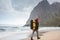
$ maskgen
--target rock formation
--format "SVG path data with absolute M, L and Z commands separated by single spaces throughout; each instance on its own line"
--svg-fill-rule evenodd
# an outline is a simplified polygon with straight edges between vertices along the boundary
M 26 25 L 30 25 L 30 20 L 35 18 L 37 15 L 39 17 L 40 25 L 41 26 L 59 26 L 60 24 L 60 3 L 56 2 L 52 4 L 49 4 L 47 0 L 44 0 L 42 1 L 35 7 L 34 8 L 32 11 L 30 16 L 26 23 Z

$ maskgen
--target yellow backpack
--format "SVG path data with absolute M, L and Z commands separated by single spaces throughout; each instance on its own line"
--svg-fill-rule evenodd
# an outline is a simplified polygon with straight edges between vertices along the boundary
M 36 21 L 35 20 L 31 20 L 31 29 L 34 30 L 36 29 Z

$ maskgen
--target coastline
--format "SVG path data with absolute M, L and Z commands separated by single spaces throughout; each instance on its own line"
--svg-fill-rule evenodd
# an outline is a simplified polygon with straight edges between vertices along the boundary
M 39 32 L 39 35 L 40 39 L 38 40 L 60 40 L 59 36 L 60 38 L 60 30 L 52 30 L 54 31 L 43 32 Z M 22 39 L 23 40 L 31 40 L 29 36 L 28 38 Z M 33 38 L 35 40 L 37 40 L 36 35 L 36 33 Z

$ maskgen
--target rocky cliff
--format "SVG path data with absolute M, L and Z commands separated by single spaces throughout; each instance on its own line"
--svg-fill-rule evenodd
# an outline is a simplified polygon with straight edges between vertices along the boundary
M 39 3 L 38 4 L 35 8 L 34 6 L 34 9 L 33 9 L 29 18 L 26 23 L 26 25 L 30 25 L 30 20 L 35 18 L 37 15 L 39 17 L 40 25 L 41 26 L 59 26 L 60 24 L 60 3 L 56 2 L 52 4 L 49 4 L 47 0 L 44 0 Z

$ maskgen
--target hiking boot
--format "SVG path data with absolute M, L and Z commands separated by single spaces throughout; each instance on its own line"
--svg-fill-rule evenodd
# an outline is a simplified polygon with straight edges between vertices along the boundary
M 37 39 L 40 39 L 40 37 L 37 37 Z
M 30 39 L 33 40 L 33 38 Z

